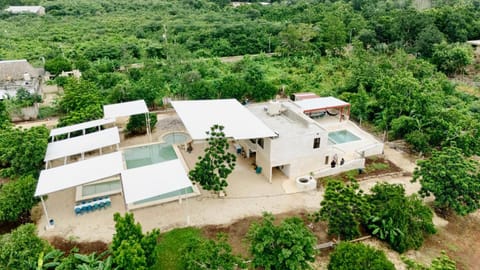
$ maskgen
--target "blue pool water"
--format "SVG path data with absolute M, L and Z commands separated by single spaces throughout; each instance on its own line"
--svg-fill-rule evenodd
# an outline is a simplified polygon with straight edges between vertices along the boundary
M 330 143 L 331 142 L 334 144 L 340 144 L 349 142 L 354 141 L 360 140 L 361 139 L 347 130 L 339 130 L 341 131 L 330 132 L 328 135 Z
M 124 150 L 124 156 L 126 163 L 127 169 L 129 169 L 148 165 L 158 163 L 165 161 L 172 160 L 178 158 L 171 144 L 163 143 L 158 144 L 153 144 L 131 148 Z
M 181 132 L 173 132 L 175 133 L 170 133 L 163 136 L 162 139 L 165 143 L 170 144 L 179 144 L 187 142 L 189 140 L 189 136 L 185 133 Z

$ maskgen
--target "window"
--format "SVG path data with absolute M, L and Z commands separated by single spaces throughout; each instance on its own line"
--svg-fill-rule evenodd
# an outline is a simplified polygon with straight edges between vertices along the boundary
M 264 140 L 265 139 L 261 138 L 257 140 L 257 143 L 263 150 L 264 146 Z
M 325 156 L 325 164 L 328 164 L 329 162 L 329 156 Z
M 314 138 L 313 148 L 316 149 L 320 147 L 320 138 Z
M 254 144 L 256 144 L 256 139 L 250 139 L 250 141 Z

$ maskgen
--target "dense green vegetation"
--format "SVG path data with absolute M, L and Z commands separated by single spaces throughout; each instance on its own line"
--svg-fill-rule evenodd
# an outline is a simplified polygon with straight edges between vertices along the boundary
M 365 269 L 378 270 L 391 270 L 395 269 L 394 265 L 387 259 L 384 252 L 360 243 L 343 242 L 336 246 L 334 251 L 331 255 L 330 261 L 328 265 L 328 270 L 361 270 Z

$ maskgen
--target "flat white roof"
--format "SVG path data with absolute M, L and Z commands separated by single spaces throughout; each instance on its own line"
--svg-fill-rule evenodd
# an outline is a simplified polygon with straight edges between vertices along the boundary
M 117 144 L 120 142 L 119 132 L 117 126 L 112 128 L 106 129 L 101 131 L 92 133 L 63 140 L 54 142 L 48 144 L 47 149 L 45 156 L 44 161 L 48 161 L 86 152 Z
M 84 130 L 89 128 L 96 127 L 108 124 L 115 123 L 115 119 L 100 119 L 96 120 L 85 122 L 78 124 L 68 126 L 52 129 L 50 132 L 50 137 L 69 133 L 77 131 Z
M 192 183 L 187 176 L 185 169 L 179 159 L 168 161 L 122 171 L 121 175 L 122 179 L 123 191 L 126 204 L 132 203 L 185 188 L 191 187 Z
M 349 106 L 350 104 L 334 97 L 321 97 L 317 98 L 306 99 L 302 100 L 293 102 L 298 106 L 304 111 L 318 110 L 323 109 L 335 108 L 340 107 Z
M 232 137 L 235 139 L 243 139 L 273 137 L 277 135 L 258 118 L 236 100 L 234 99 L 222 99 L 220 100 L 203 100 L 181 101 L 172 101 L 172 104 L 185 126 L 193 140 L 202 140 L 208 137 L 206 133 L 215 123 L 225 127 L 224 132 L 227 137 Z
M 480 40 L 470 40 L 468 41 L 467 42 L 467 43 L 472 45 L 475 46 L 480 46 Z
M 41 171 L 35 193 L 35 196 L 41 196 L 43 195 L 92 182 L 120 174 L 123 169 L 122 152 L 114 152 L 112 153 L 103 155 L 80 161 L 62 166 Z
M 140 114 L 144 114 L 149 112 L 145 102 L 144 100 L 135 100 L 137 101 L 133 101 L 121 103 L 106 105 L 103 106 L 104 114 L 104 118 L 115 118 L 119 117 L 135 115 Z

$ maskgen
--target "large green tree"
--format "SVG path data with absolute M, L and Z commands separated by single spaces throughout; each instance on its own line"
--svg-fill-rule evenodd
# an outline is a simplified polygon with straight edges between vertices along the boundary
M 123 218 L 119 213 L 114 213 L 115 231 L 110 248 L 112 255 L 114 264 L 122 269 L 145 269 L 153 265 L 155 262 L 154 252 L 160 232 L 157 228 L 145 234 L 143 232 L 140 224 L 136 223 L 132 213 L 126 213 Z
M 444 42 L 434 46 L 432 57 L 432 63 L 434 63 L 440 71 L 444 72 L 448 75 L 452 75 L 456 74 L 463 73 L 466 66 L 472 63 L 473 59 L 473 51 L 470 45 L 466 44 L 462 44 L 458 43 L 450 44 Z
M 327 185 L 323 201 L 321 203 L 321 209 L 315 213 L 316 220 L 324 220 L 328 222 L 328 233 L 342 239 L 350 240 L 361 235 L 360 231 L 360 227 L 370 216 L 370 207 L 365 196 L 359 188 L 359 185 L 355 182 L 347 184 L 337 180 L 330 180 Z
M 46 252 L 51 249 L 47 242 L 37 236 L 36 228 L 34 224 L 25 224 L 20 226 L 10 233 L 6 234 L 0 236 L 0 266 L 4 269 L 9 270 L 28 269 L 32 269 L 41 253 Z
M 423 197 L 430 196 L 432 193 L 435 197 L 434 205 L 441 211 L 452 210 L 461 215 L 465 215 L 475 211 L 480 208 L 480 163 L 463 155 L 462 150 L 454 146 L 450 146 L 438 151 L 433 151 L 432 155 L 429 159 L 417 161 L 417 167 L 414 172 L 413 182 L 419 181 L 421 185 L 420 194 Z
M 35 177 L 39 175 L 40 170 L 44 164 L 43 161 L 48 142 L 49 131 L 44 125 L 27 129 L 11 128 L 0 129 L 0 175 L 7 177 L 17 177 L 30 174 Z
M 0 221 L 16 221 L 20 218 L 23 213 L 28 213 L 33 206 L 38 202 L 38 198 L 34 197 L 35 190 L 37 183 L 37 179 L 30 175 L 26 176 L 22 176 L 17 180 L 12 180 L 0 186 Z
M 432 234 L 436 232 L 432 219 L 433 214 L 429 207 L 427 207 L 417 195 L 405 196 L 405 191 L 402 185 L 396 184 L 378 183 L 371 190 L 372 194 L 367 196 L 372 209 L 371 213 L 372 217 L 368 220 L 368 226 L 372 234 L 389 243 L 392 248 L 400 253 L 412 248 L 417 249 L 422 245 L 426 235 Z
M 228 185 L 226 179 L 233 170 L 235 166 L 236 156 L 228 151 L 229 149 L 229 144 L 223 131 L 224 127 L 220 125 L 213 125 L 207 134 L 209 137 L 207 138 L 208 146 L 205 150 L 204 156 L 201 156 L 193 169 L 188 173 L 191 180 L 198 183 L 206 190 L 212 190 L 215 192 L 223 191 Z
M 307 228 L 301 219 L 295 217 L 286 219 L 279 224 L 281 225 L 275 225 L 273 215 L 265 213 L 261 222 L 252 224 L 247 234 L 247 238 L 250 243 L 250 252 L 252 255 L 252 264 L 254 268 L 259 267 L 263 267 L 263 269 L 280 270 L 296 270 L 311 269 L 309 262 L 314 262 L 316 252 L 314 248 L 316 243 L 316 239 L 312 232 Z
M 330 260 L 328 266 L 328 270 L 363 270 L 367 269 L 372 270 L 394 270 L 395 268 L 392 262 L 387 259 L 384 252 L 363 244 L 359 243 L 342 242 L 336 246 L 334 252 L 330 256 Z
M 103 115 L 102 106 L 104 103 L 104 97 L 94 84 L 88 81 L 82 79 L 78 80 L 70 78 L 64 87 L 64 94 L 61 98 L 59 104 L 60 111 L 66 114 L 62 118 L 61 116 L 58 126 L 65 126 L 101 118 Z
M 238 268 L 236 267 L 243 264 L 241 258 L 232 254 L 232 249 L 227 240 L 226 235 L 222 234 L 219 234 L 216 241 L 199 238 L 192 239 L 187 245 L 182 254 L 182 261 L 186 270 L 209 269 L 233 270 Z

